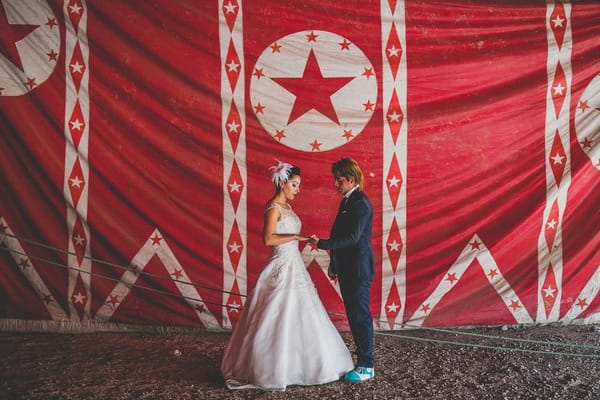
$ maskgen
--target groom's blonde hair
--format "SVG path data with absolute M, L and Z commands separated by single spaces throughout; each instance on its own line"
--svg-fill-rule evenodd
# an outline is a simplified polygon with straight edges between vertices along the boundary
M 345 178 L 348 180 L 352 179 L 356 183 L 358 184 L 361 189 L 364 189 L 365 181 L 364 176 L 358 164 L 353 158 L 345 157 L 332 164 L 331 170 L 334 176 L 340 176 Z

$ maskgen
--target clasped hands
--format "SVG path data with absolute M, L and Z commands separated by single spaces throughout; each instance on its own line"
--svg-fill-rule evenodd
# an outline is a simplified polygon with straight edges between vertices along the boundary
M 300 241 L 307 241 L 312 245 L 316 246 L 320 240 L 317 235 L 313 234 L 309 236 L 303 234 L 299 234 L 298 236 Z M 337 279 L 337 275 L 334 271 L 331 265 L 330 265 L 327 272 L 328 277 L 333 280 Z
M 319 237 L 318 239 L 317 235 L 313 234 L 309 236 L 304 234 L 299 234 L 298 236 L 298 240 L 301 241 L 307 241 L 311 244 L 316 246 L 319 241 Z

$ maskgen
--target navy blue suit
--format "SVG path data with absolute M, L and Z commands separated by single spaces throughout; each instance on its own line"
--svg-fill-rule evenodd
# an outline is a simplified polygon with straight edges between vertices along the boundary
M 343 200 L 330 233 L 330 239 L 320 239 L 317 246 L 322 249 L 330 250 L 331 264 L 332 271 L 337 274 L 349 324 L 356 346 L 357 366 L 368 367 L 373 367 L 373 321 L 370 309 L 370 288 L 374 273 L 374 256 L 371 242 L 372 232 L 373 208 L 367 196 L 358 187 L 347 200 Z

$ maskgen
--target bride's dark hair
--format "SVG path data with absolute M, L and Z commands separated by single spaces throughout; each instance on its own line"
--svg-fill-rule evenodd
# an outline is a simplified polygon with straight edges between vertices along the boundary
M 285 179 L 282 179 L 280 182 L 285 184 L 291 177 L 296 175 L 299 176 L 300 176 L 300 168 L 296 166 L 293 166 L 287 170 Z M 276 191 L 280 189 L 279 188 L 278 184 L 275 184 L 275 187 Z
M 276 190 L 279 190 L 279 183 L 286 183 L 292 176 L 296 175 L 300 176 L 300 168 L 284 162 L 277 160 L 278 164 L 269 168 L 271 172 L 271 179 L 274 185 Z

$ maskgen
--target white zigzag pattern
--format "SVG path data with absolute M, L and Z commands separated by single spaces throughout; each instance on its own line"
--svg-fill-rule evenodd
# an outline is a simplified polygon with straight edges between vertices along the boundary
M 454 263 L 449 269 L 447 274 L 454 274 L 457 283 L 475 259 L 477 259 L 490 284 L 496 291 L 503 301 L 515 319 L 517 323 L 533 323 L 533 320 L 516 293 L 501 273 L 492 255 L 476 233 L 465 247 Z M 453 282 L 446 279 L 442 279 L 436 288 L 422 304 L 417 309 L 407 322 L 407 324 L 421 326 L 430 313 L 446 294 L 447 294 L 456 286 Z M 478 243 L 477 249 L 471 244 L 476 242 Z
M 0 243 L 4 243 L 7 248 L 11 250 L 11 254 L 17 265 L 23 262 L 27 262 L 27 267 L 21 268 L 23 275 L 31 285 L 34 290 L 46 308 L 53 320 L 64 320 L 69 319 L 65 311 L 56 300 L 37 271 L 37 269 L 14 234 L 12 230 L 8 225 L 3 217 L 0 217 L 0 226 L 5 227 L 5 231 L 8 235 L 0 235 Z
M 330 262 L 330 258 L 328 252 L 320 249 L 314 250 L 311 245 L 307 244 L 303 249 L 301 253 L 305 266 L 308 267 L 314 260 L 318 264 L 322 272 L 338 295 L 340 299 L 342 298 L 340 289 L 338 281 L 329 279 L 327 272 L 329 267 Z
M 170 276 L 179 273 L 181 277 L 175 281 L 175 284 L 187 302 L 207 329 L 220 329 L 220 326 L 213 314 L 207 308 L 198 292 L 191 282 L 185 271 L 158 230 L 154 230 L 144 245 L 133 258 L 130 263 L 133 268 L 129 269 L 123 273 L 121 279 L 107 297 L 104 303 L 98 310 L 94 319 L 98 321 L 106 321 L 111 318 L 123 300 L 130 292 L 131 288 L 138 279 L 140 274 L 154 255 L 158 256 Z M 154 243 L 153 238 L 159 240 L 158 244 Z
M 595 272 L 579 294 L 576 301 L 571 306 L 569 310 L 560 320 L 566 323 L 570 323 L 586 310 L 599 293 L 600 289 L 600 265 L 598 265 Z M 600 321 L 600 312 L 591 315 L 585 319 L 585 323 L 595 323 Z

